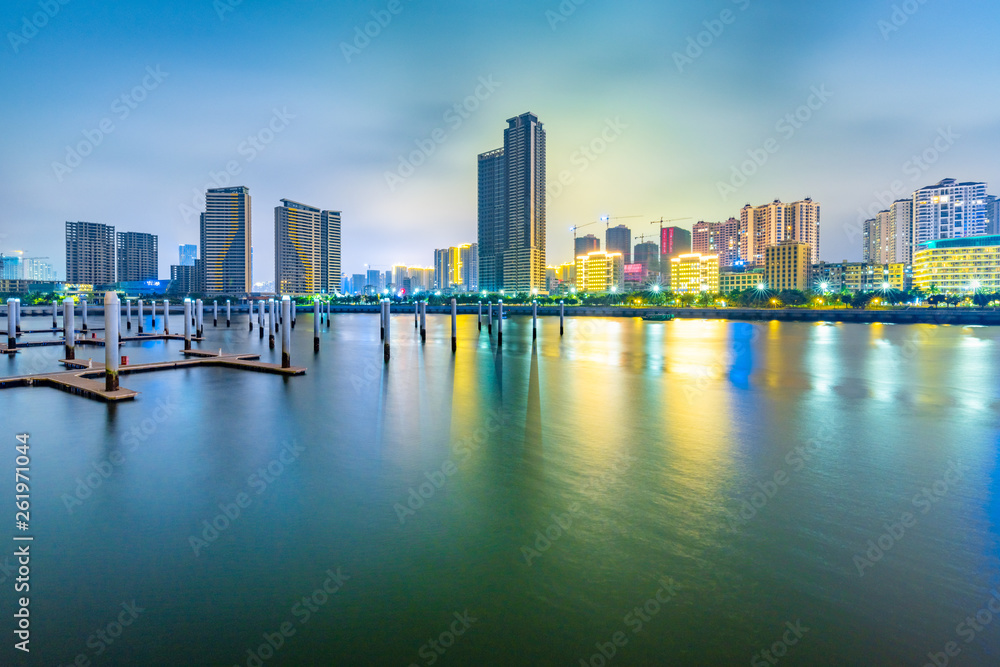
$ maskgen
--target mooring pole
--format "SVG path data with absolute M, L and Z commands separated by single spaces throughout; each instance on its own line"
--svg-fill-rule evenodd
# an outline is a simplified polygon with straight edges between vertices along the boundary
M 264 337 L 264 303 L 266 303 L 262 300 L 258 302 L 258 323 L 259 337 L 261 341 Z
M 19 298 L 15 298 L 15 333 L 20 336 L 21 330 L 21 303 Z
M 192 328 L 191 317 L 192 314 L 191 309 L 192 304 L 190 298 L 185 298 L 184 303 L 184 350 L 187 351 L 191 349 L 191 326 Z
M 226 325 L 228 329 L 231 324 L 231 300 L 227 298 L 226 303 Z
M 326 322 L 327 328 L 330 328 L 331 324 L 332 306 L 332 302 L 326 302 Z
M 452 340 L 452 348 L 453 352 L 457 351 L 457 300 L 453 297 L 451 300 L 451 318 Z
M 414 305 L 414 316 L 415 314 L 414 323 L 415 329 L 419 329 L 419 324 L 420 302 L 415 300 Z
M 425 301 L 421 301 L 419 304 L 420 312 L 420 336 L 422 342 L 426 340 L 426 307 L 427 305 Z
M 213 300 L 213 327 L 218 328 L 218 304 L 217 300 Z
M 383 342 L 386 336 L 385 335 L 386 322 L 385 309 L 385 299 L 381 299 L 379 303 L 380 307 L 380 338 Z
M 13 298 L 7 299 L 8 341 L 7 346 L 9 350 L 15 350 L 17 346 L 16 339 L 16 306 Z
M 537 300 L 532 303 L 533 330 L 533 340 L 537 339 L 537 315 L 538 305 Z
M 63 320 L 65 348 L 65 359 L 70 360 L 75 359 L 75 330 L 74 315 L 75 305 L 74 300 L 70 297 L 66 297 L 63 302 L 64 310 Z
M 104 297 L 105 331 L 105 367 L 106 391 L 110 392 L 119 390 L 119 338 L 120 304 L 117 294 L 113 292 L 107 292 Z
M 57 301 L 53 301 L 52 304 L 53 311 L 52 318 L 52 329 L 57 329 L 58 327 L 57 315 L 58 303 Z
M 318 297 L 314 299 L 314 352 L 318 353 L 320 349 L 320 328 L 322 315 L 321 314 L 321 305 Z
M 202 299 L 196 299 L 196 336 L 200 338 L 203 337 L 203 330 L 204 326 L 203 321 L 203 303 Z
M 126 298 L 126 329 L 130 332 L 132 328 L 131 309 L 131 300 Z
M 142 299 L 139 299 L 137 303 L 138 311 L 138 333 L 141 335 L 144 331 L 144 304 Z
M 390 359 L 390 326 L 391 304 L 390 300 L 386 299 L 383 303 L 384 340 L 384 359 L 387 364 Z
M 268 306 L 268 319 L 269 341 L 269 348 L 274 349 L 275 345 L 276 323 L 275 303 L 274 299 L 270 299 Z
M 498 302 L 498 317 L 497 321 L 498 339 L 498 347 L 502 346 L 502 333 L 503 311 L 503 303 L 501 298 Z
M 560 303 L 560 336 L 562 336 L 564 332 L 564 325 L 565 305 L 562 300 Z
M 282 368 L 291 368 L 290 358 L 291 340 L 291 329 L 287 324 L 289 320 L 292 307 L 291 301 L 289 295 L 282 296 L 281 304 L 282 318 L 286 325 L 281 329 L 282 337 Z
M 157 329 L 156 318 L 156 310 L 157 302 L 154 298 L 151 302 L 151 325 L 153 333 L 155 334 Z
M 297 312 L 297 303 L 293 302 L 290 307 L 291 309 L 290 317 L 291 323 L 291 328 L 295 328 Z M 286 321 L 284 318 L 282 322 Z
M 164 299 L 163 304 L 163 316 L 164 334 L 168 336 L 170 335 L 169 326 L 169 300 Z
M 81 299 L 82 311 L 82 331 L 88 331 L 88 307 L 87 300 L 85 297 Z
M 481 299 L 478 303 L 478 330 L 481 332 L 482 326 L 483 305 Z
M 493 320 L 493 305 L 491 301 L 488 304 L 488 334 L 492 336 Z

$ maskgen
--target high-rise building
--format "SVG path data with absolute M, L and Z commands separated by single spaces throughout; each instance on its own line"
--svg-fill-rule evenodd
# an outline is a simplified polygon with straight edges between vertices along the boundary
M 473 243 L 443 249 L 435 250 L 434 259 L 434 288 L 439 289 L 463 292 L 478 291 L 479 280 L 480 276 L 478 268 L 479 255 L 477 244 Z
M 872 262 L 874 257 L 878 256 L 878 249 L 881 243 L 880 236 L 880 231 L 877 218 L 872 218 L 864 221 L 862 229 L 862 261 L 867 264 Z
M 18 254 L 6 256 L 0 253 L 0 279 L 9 280 L 24 280 L 25 276 L 23 259 L 19 253 Z
M 958 183 L 955 179 L 944 179 L 935 185 L 922 188 L 913 193 L 913 245 L 914 253 L 929 241 L 985 235 L 987 228 L 987 203 L 986 184 L 981 182 Z
M 600 293 L 617 292 L 622 291 L 624 287 L 624 257 L 620 254 L 595 251 L 576 257 L 576 286 L 578 292 Z
M 635 245 L 634 252 L 634 263 L 641 264 L 645 273 L 657 273 L 660 271 L 659 252 L 659 246 L 653 242 L 644 242 Z
M 53 266 L 47 262 L 48 258 L 32 258 L 28 257 L 22 259 L 24 279 L 31 281 L 54 281 L 57 277 Z
M 996 235 L 1000 234 L 1000 198 L 993 195 L 988 195 L 985 200 L 987 223 L 987 235 Z
M 385 288 L 384 281 L 384 276 L 381 271 L 373 269 L 368 269 L 366 275 L 364 289 L 364 293 L 369 294 L 373 294 L 378 292 L 382 292 Z
M 194 266 L 195 261 L 197 258 L 197 245 L 189 244 L 179 245 L 179 261 L 178 265 L 183 266 Z
M 748 266 L 766 266 L 766 248 L 776 245 L 786 240 L 792 240 L 810 245 L 813 259 L 819 262 L 820 216 L 820 204 L 809 198 L 789 204 L 776 200 L 769 204 L 755 207 L 748 204 L 741 210 L 740 227 L 740 259 Z
M 720 276 L 719 257 L 715 255 L 703 255 L 699 253 L 686 253 L 670 259 L 670 280 L 671 290 L 679 294 L 692 293 L 718 293 L 720 289 Z
M 615 227 L 609 227 L 606 231 L 605 247 L 608 253 L 618 253 L 622 254 L 626 265 L 631 264 L 631 231 L 629 227 L 625 225 L 619 225 Z M 598 246 L 597 250 L 601 249 Z M 581 254 L 578 251 L 577 255 Z
M 895 201 L 890 208 L 889 224 L 892 231 L 891 248 L 887 256 L 887 263 L 901 263 L 907 265 L 912 265 L 913 253 L 913 199 L 904 199 Z
M 707 255 L 718 255 L 720 267 L 729 267 L 735 265 L 739 259 L 739 246 L 740 238 L 739 233 L 740 221 L 735 218 L 731 218 L 725 222 L 699 222 L 694 225 L 692 231 L 692 252 Z
M 439 290 L 450 288 L 452 275 L 451 266 L 451 254 L 449 249 L 436 249 L 434 252 L 434 288 Z
M 342 211 L 323 210 L 320 215 L 320 277 L 319 292 L 327 294 L 335 294 L 340 290 L 342 279 L 342 258 L 341 235 Z
M 352 274 L 350 281 L 351 285 L 350 290 L 352 293 L 357 295 L 364 294 L 365 282 L 365 274 Z
M 199 282 L 198 267 L 191 265 L 171 265 L 170 270 L 170 282 L 167 289 L 167 293 L 178 295 L 198 294 L 202 291 L 199 286 Z
M 114 226 L 88 222 L 70 222 L 66 221 L 66 255 L 67 269 L 66 276 L 67 282 L 77 284 L 105 285 L 116 283 L 116 247 Z
M 152 234 L 133 232 L 117 232 L 117 282 L 123 282 L 154 281 L 158 279 L 158 237 Z
M 577 257 L 601 250 L 601 246 L 600 239 L 593 234 L 589 234 L 585 236 L 575 238 L 574 243 L 574 256 Z
M 809 245 L 812 252 L 812 263 L 819 262 L 820 238 L 820 204 L 815 202 L 811 198 L 807 198 L 787 205 L 785 238 Z
M 479 236 L 478 240 L 479 286 L 490 291 L 506 290 L 516 292 L 527 292 L 544 289 L 546 241 L 546 134 L 536 115 L 529 112 L 507 120 L 509 126 L 504 132 L 504 148 L 479 155 Z
M 680 255 L 692 252 L 692 236 L 691 231 L 678 227 L 664 227 L 661 231 L 660 257 L 662 266 L 667 267 L 671 259 Z M 664 268 L 664 272 L 670 270 Z
M 776 245 L 768 246 L 765 250 L 765 282 L 768 289 L 776 291 L 787 290 L 811 290 L 812 250 L 809 245 L 792 240 L 786 240 Z
M 251 200 L 248 187 L 236 186 L 206 190 L 206 210 L 201 216 L 200 244 L 203 275 L 200 279 L 206 294 L 241 294 L 250 292 L 252 273 L 251 246 L 252 231 L 251 222 Z

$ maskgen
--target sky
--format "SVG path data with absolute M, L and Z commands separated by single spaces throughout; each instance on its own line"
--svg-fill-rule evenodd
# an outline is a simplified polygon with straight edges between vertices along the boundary
M 343 212 L 343 270 L 350 274 L 397 264 L 431 266 L 434 249 L 476 241 L 477 154 L 500 147 L 507 118 L 529 111 L 536 113 L 547 131 L 547 264 L 572 258 L 572 228 L 611 215 L 640 235 L 657 233 L 651 220 L 688 218 L 677 225 L 736 217 L 743 205 L 812 198 L 822 204 L 821 257 L 828 261 L 861 260 L 860 221 L 916 189 L 945 178 L 984 181 L 999 192 L 1000 89 L 995 35 L 1000 6 L 985 0 L 856 0 L 810 4 L 756 0 L 621 2 L 594 0 L 475 2 L 384 0 L 349 2 L 238 0 L 109 3 L 96 0 L 5 0 L 0 11 L 0 84 L 4 125 L 0 144 L 0 251 L 48 258 L 65 277 L 64 221 L 87 220 L 159 235 L 159 276 L 167 278 L 179 244 L 198 243 L 198 215 L 206 187 L 246 185 L 251 191 L 255 282 L 273 280 L 273 209 L 285 198 Z M 579 230 L 604 237 L 603 222 Z

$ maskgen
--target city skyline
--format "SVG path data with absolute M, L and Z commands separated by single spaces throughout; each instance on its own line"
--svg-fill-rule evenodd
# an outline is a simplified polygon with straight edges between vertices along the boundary
M 160 269 L 171 265 L 174 245 L 198 242 L 196 202 L 208 187 L 244 184 L 255 193 L 259 221 L 282 198 L 336 202 L 345 214 L 344 272 L 360 271 L 363 264 L 425 263 L 426 252 L 472 236 L 475 222 L 475 156 L 496 146 L 497 122 L 530 108 L 548 124 L 548 265 L 570 260 L 571 226 L 609 215 L 728 220 L 745 204 L 810 197 L 825 204 L 821 257 L 860 260 L 859 229 L 897 182 L 909 191 L 950 177 L 996 183 L 999 175 L 989 147 L 1000 132 L 991 103 L 993 72 L 979 68 L 944 69 L 943 63 L 985 59 L 993 7 L 976 5 L 974 26 L 961 18 L 966 13 L 926 4 L 896 27 L 889 6 L 848 3 L 802 15 L 743 1 L 711 7 L 639 4 L 627 11 L 586 4 L 564 17 L 557 6 L 424 8 L 410 3 L 367 46 L 354 47 L 355 34 L 381 6 L 238 5 L 221 13 L 208 2 L 178 2 L 170 8 L 140 8 L 138 23 L 87 1 L 67 5 L 28 41 L 5 45 L 0 76 L 8 90 L 22 89 L 46 70 L 51 86 L 32 96 L 9 100 L 9 118 L 20 130 L 0 140 L 8 158 L 0 185 L 7 206 L 0 216 L 4 249 L 18 248 L 63 267 L 62 250 L 52 232 L 67 220 L 88 220 L 160 236 Z M 273 276 L 271 234 L 257 234 L 254 282 Z M 413 46 L 448 39 L 457 47 L 482 42 L 461 60 Z M 7 27 L 14 34 L 38 3 L 15 2 L 8 9 Z M 953 104 L 948 99 L 967 89 L 982 91 L 976 105 Z M 627 24 L 633 39 L 610 43 L 597 37 Z M 717 37 L 707 30 L 727 7 L 735 17 Z M 321 35 L 301 35 L 302 21 L 326 26 Z M 934 76 L 936 99 L 931 104 L 918 94 Z M 771 47 L 763 39 L 777 30 L 794 37 Z M 64 71 L 48 70 L 49 60 L 75 63 Z M 90 141 L 78 163 L 66 152 Z M 121 40 L 102 40 L 97 36 L 118 27 Z M 196 25 L 198 40 L 175 39 Z M 252 57 L 240 47 L 249 39 L 258 45 Z M 632 236 L 647 233 L 636 219 Z M 737 190 L 722 197 L 720 183 Z

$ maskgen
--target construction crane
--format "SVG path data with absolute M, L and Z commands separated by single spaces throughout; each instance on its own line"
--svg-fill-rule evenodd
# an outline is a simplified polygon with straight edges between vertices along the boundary
M 605 222 L 608 228 L 610 228 L 610 222 L 623 219 L 638 218 L 645 217 L 643 216 L 619 216 L 613 217 L 605 215 L 600 220 L 601 222 Z
M 658 221 L 653 221 L 649 224 L 659 224 L 661 231 L 662 236 L 662 231 L 664 224 L 686 220 L 690 220 L 693 218 L 687 217 L 682 218 L 678 218 L 674 219 L 666 220 L 662 218 Z
M 593 221 L 591 222 L 585 223 L 581 225 L 574 226 L 570 228 L 573 233 L 574 237 L 574 242 L 577 237 L 577 230 L 591 225 L 596 224 L 601 221 Z

